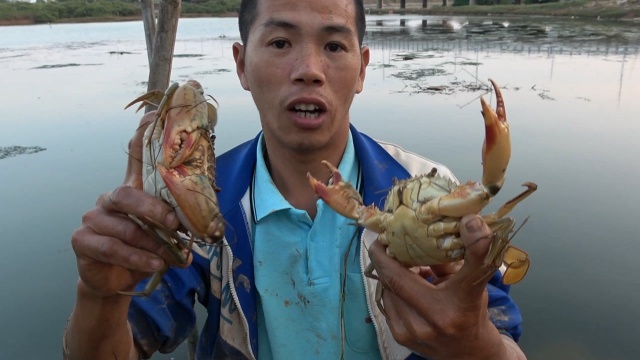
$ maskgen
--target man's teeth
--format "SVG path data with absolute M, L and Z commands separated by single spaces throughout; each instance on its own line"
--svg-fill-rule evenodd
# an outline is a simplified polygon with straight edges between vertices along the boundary
M 320 108 L 317 106 L 313 104 L 297 104 L 295 105 L 296 115 L 297 115 L 301 117 L 308 118 L 316 118 L 318 117 Z
M 319 107 L 313 104 L 296 104 L 295 107 L 296 110 L 307 111 L 312 111 L 319 110 Z

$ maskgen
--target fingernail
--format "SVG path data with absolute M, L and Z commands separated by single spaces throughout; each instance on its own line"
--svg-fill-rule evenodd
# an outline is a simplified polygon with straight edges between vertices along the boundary
M 163 265 L 163 261 L 159 259 L 154 258 L 154 259 L 149 260 L 149 264 L 152 270 L 155 271 L 159 270 L 161 269 Z
M 475 217 L 467 222 L 465 226 L 468 232 L 476 232 L 482 229 L 482 221 L 479 217 Z
M 177 216 L 176 215 L 174 211 L 170 211 L 165 217 L 164 221 L 164 225 L 170 228 L 172 228 L 176 226 L 178 222 Z

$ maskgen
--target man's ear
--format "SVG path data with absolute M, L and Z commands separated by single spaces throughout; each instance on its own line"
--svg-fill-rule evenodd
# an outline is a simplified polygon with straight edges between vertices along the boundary
M 370 58 L 370 50 L 367 46 L 363 46 L 361 49 L 361 67 L 359 75 L 359 83 L 356 89 L 356 93 L 358 94 L 363 90 L 364 82 L 366 75 L 366 68 L 368 65 Z
M 245 73 L 245 47 L 241 43 L 235 42 L 232 47 L 233 52 L 233 56 L 236 64 L 236 71 L 239 79 L 242 86 L 245 90 L 250 91 L 250 89 Z

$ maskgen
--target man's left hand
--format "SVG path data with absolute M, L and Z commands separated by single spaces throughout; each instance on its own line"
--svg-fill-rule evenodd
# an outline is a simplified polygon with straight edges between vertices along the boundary
M 387 323 L 396 341 L 400 344 L 421 355 L 436 359 L 525 359 L 524 355 L 512 339 L 500 334 L 489 318 L 487 307 L 488 302 L 487 283 L 495 271 L 494 267 L 484 265 L 484 259 L 489 249 L 492 239 L 492 232 L 479 215 L 468 215 L 461 219 L 461 237 L 466 249 L 464 261 L 460 262 L 422 268 L 417 273 L 404 267 L 397 261 L 386 254 L 385 247 L 377 241 L 369 248 L 369 254 L 377 272 L 380 284 L 384 287 L 383 300 Z M 429 276 L 434 280 L 430 283 L 424 279 Z

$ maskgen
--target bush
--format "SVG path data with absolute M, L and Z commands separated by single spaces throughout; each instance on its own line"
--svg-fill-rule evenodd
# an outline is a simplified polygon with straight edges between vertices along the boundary
M 14 2 L 10 3 L 5 0 L 0 0 L 0 20 L 30 20 L 37 23 L 50 22 L 62 19 L 89 17 L 133 16 L 141 13 L 140 5 L 138 1 L 113 0 L 61 0 L 45 2 L 38 0 L 34 3 L 24 2 Z
M 234 12 L 238 12 L 240 4 L 240 0 L 207 0 L 209 1 L 195 3 L 195 2 L 183 2 L 181 12 L 183 14 L 220 14 Z

